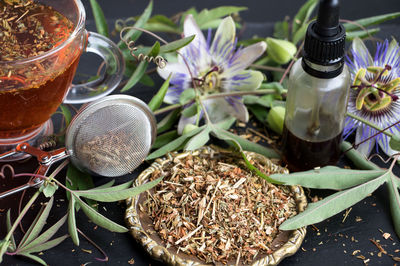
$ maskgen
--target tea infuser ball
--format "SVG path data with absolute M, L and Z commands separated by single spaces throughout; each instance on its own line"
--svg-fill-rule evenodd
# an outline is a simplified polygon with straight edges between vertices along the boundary
M 121 176 L 131 172 L 139 166 L 146 158 L 156 137 L 156 121 L 152 112 L 144 102 L 132 96 L 124 95 L 111 95 L 91 103 L 83 107 L 71 122 L 66 132 L 66 142 L 65 140 L 66 151 L 70 156 L 71 162 L 81 170 L 97 175 L 111 177 Z

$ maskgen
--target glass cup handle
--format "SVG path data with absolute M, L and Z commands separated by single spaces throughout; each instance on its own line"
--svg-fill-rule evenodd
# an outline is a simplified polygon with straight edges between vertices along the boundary
M 125 69 L 125 63 L 122 54 L 117 45 L 107 38 L 97 33 L 92 32 L 88 32 L 88 36 L 86 52 L 91 52 L 97 54 L 104 60 L 105 66 L 105 74 L 101 77 L 93 81 L 82 84 L 72 85 L 69 90 L 64 102 L 67 104 L 80 104 L 93 101 L 103 97 L 111 93 L 120 83 L 123 77 Z

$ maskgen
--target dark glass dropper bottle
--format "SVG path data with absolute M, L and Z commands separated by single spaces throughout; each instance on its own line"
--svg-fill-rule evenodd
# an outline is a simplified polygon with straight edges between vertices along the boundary
M 303 57 L 294 64 L 290 73 L 283 137 L 283 157 L 290 170 L 295 171 L 307 170 L 317 167 L 336 163 L 339 157 L 345 115 L 347 106 L 348 92 L 350 85 L 350 76 L 344 61 L 345 29 L 339 22 L 339 0 L 320 0 L 317 21 L 311 22 L 307 30 L 303 53 Z

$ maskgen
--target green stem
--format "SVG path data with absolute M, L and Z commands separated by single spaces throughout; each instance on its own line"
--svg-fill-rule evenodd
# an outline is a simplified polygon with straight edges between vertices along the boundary
M 346 115 L 365 124 L 373 128 L 390 137 L 394 136 L 390 133 L 382 129 L 369 121 L 355 115 L 348 112 L 347 111 Z
M 250 95 L 267 94 L 271 94 L 276 93 L 276 90 L 272 89 L 261 89 L 263 90 L 247 91 L 239 91 L 231 92 L 219 93 L 202 96 L 200 97 L 202 100 L 219 98 L 222 97 L 239 96 Z M 183 106 L 180 104 L 174 104 L 154 111 L 154 115 L 158 115 L 181 107 Z M 193 99 L 192 101 L 188 103 L 190 103 L 194 101 Z
M 349 142 L 343 141 L 341 145 L 341 149 L 344 153 L 347 158 L 352 161 L 355 166 L 359 169 L 366 170 L 379 170 L 382 169 L 375 164 L 368 160 L 361 154 L 356 150 L 353 147 Z
M 40 194 L 41 193 L 38 189 L 36 192 L 30 199 L 26 205 L 17 218 L 13 225 L 11 229 L 6 236 L 4 240 L 7 241 L 9 240 L 21 221 L 35 201 Z

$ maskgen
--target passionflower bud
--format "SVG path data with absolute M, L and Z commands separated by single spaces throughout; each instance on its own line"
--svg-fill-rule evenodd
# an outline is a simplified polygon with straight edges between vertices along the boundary
M 275 132 L 281 135 L 283 131 L 284 122 L 285 112 L 285 108 L 281 106 L 274 106 L 276 107 L 272 107 L 269 113 L 268 112 L 267 120 L 269 127 Z
M 268 38 L 266 39 L 267 45 L 267 52 L 269 57 L 274 61 L 279 64 L 285 64 L 289 62 L 293 57 L 295 54 L 297 50 L 296 46 L 292 43 L 288 41 L 284 40 L 276 39 L 272 38 Z

